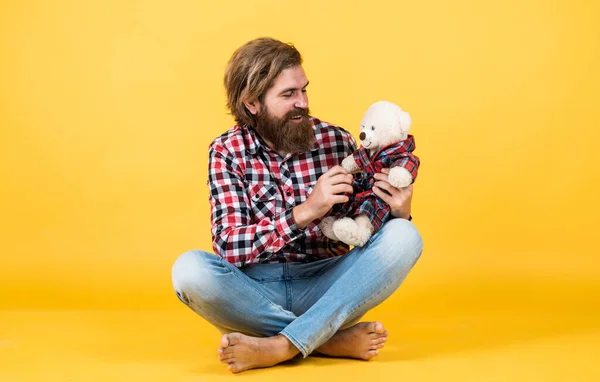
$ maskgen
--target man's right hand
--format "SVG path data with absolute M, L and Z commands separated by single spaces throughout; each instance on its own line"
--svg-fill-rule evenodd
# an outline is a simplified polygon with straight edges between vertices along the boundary
M 347 202 L 350 198 L 343 193 L 353 193 L 352 182 L 354 177 L 341 166 L 335 166 L 323 174 L 317 181 L 311 193 L 305 202 L 295 207 L 292 211 L 293 218 L 299 228 L 303 229 L 311 222 L 322 217 L 332 208 L 334 204 Z

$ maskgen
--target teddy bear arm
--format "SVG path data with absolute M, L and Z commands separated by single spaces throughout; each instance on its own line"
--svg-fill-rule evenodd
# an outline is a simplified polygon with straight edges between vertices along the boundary
M 397 188 L 402 188 L 406 187 L 412 183 L 413 179 L 411 173 L 403 167 L 399 166 L 391 168 L 388 177 L 389 183 L 393 186 Z
M 341 166 L 349 173 L 354 173 L 360 171 L 360 169 L 355 160 L 353 155 L 350 155 L 343 160 Z

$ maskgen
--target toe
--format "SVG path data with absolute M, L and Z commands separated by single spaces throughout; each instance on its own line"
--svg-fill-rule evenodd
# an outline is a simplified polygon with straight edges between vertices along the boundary
M 229 335 L 229 346 L 239 344 L 241 341 L 242 335 L 239 333 L 232 333 L 230 334 Z
M 373 332 L 380 334 L 384 334 L 386 331 L 384 328 L 383 324 L 379 322 L 374 322 L 374 328 Z
M 366 360 L 368 360 L 378 355 L 379 353 L 379 351 L 377 350 L 370 350 L 366 352 L 364 358 Z
M 376 333 L 376 328 L 377 322 L 369 322 L 366 326 L 367 333 Z
M 220 341 L 220 346 L 221 348 L 225 348 L 230 345 L 228 334 L 224 334 L 226 335 L 223 335 Z
M 228 370 L 234 373 L 238 373 L 242 371 L 243 371 L 235 362 L 231 362 L 227 367 Z

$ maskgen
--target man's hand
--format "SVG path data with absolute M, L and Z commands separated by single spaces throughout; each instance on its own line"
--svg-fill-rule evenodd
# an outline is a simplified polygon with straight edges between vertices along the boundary
M 295 207 L 292 211 L 292 215 L 296 224 L 299 228 L 303 229 L 311 222 L 322 217 L 332 208 L 334 204 L 347 202 L 350 198 L 343 193 L 353 193 L 352 182 L 354 177 L 341 166 L 335 166 L 323 174 L 317 181 L 311 193 L 305 202 Z
M 407 187 L 398 189 L 389 184 L 388 179 L 389 169 L 382 169 L 382 173 L 376 173 L 374 177 L 376 181 L 374 184 L 373 191 L 376 195 L 390 206 L 392 217 L 408 219 L 411 213 L 411 205 L 413 189 L 413 185 L 412 184 Z M 387 193 L 383 191 L 384 189 Z

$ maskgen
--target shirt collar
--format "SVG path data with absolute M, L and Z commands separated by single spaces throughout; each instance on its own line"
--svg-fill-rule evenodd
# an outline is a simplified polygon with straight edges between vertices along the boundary
M 258 134 L 254 130 L 254 129 L 244 124 L 242 127 L 245 146 L 247 151 L 254 156 L 257 152 L 260 145 L 261 148 L 264 144 L 262 140 Z

